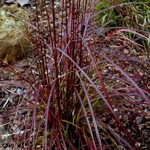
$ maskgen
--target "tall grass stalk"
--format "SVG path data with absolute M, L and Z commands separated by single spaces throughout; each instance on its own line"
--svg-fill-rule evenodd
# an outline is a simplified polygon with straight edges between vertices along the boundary
M 8 81 L 0 81 L 0 89 L 13 87 L 17 89 L 21 89 L 22 93 L 18 96 L 18 100 L 15 104 L 15 106 L 9 107 L 2 112 L 2 118 L 10 117 L 9 122 L 17 129 L 13 132 L 18 131 L 21 133 L 13 137 L 15 145 L 22 149 L 35 149 L 52 150 L 56 149 L 61 150 L 86 150 L 125 149 L 139 149 L 145 146 L 136 136 L 142 137 L 142 131 L 138 128 L 139 124 L 136 121 L 137 117 L 141 117 L 145 118 L 149 117 L 148 110 L 150 106 L 149 98 L 150 94 L 148 82 L 150 73 L 148 69 L 150 64 L 146 56 L 146 52 L 142 50 L 143 46 L 139 39 L 148 41 L 150 33 L 135 28 L 121 27 L 116 28 L 103 25 L 98 25 L 94 22 L 97 15 L 101 13 L 120 6 L 127 6 L 131 4 L 137 4 L 137 2 L 119 3 L 99 11 L 95 13 L 95 7 L 98 1 L 84 0 L 73 0 L 69 1 L 63 0 L 59 2 L 55 1 L 42 0 L 41 9 L 35 0 L 36 7 L 35 16 L 36 23 L 25 22 L 33 29 L 32 42 L 34 48 L 33 52 L 35 57 L 29 68 L 25 73 L 26 75 L 13 74 L 18 78 L 14 82 Z M 9 65 L 6 68 L 12 72 Z M 138 58 L 141 52 L 142 59 Z M 137 144 L 141 142 L 140 146 Z

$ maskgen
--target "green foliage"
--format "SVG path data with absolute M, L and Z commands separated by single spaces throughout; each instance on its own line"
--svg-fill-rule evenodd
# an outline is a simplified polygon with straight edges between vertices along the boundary
M 98 14 L 95 19 L 98 25 L 102 25 L 108 27 L 125 27 L 138 29 L 143 30 L 147 32 L 150 32 L 150 4 L 149 0 L 139 1 L 135 4 L 134 4 L 130 2 L 135 2 L 137 1 L 125 0 L 121 0 L 116 2 L 115 0 L 110 1 L 112 2 L 105 0 L 103 0 L 98 3 L 97 3 L 95 8 L 95 12 L 98 12 L 105 9 L 103 12 Z M 149 56 L 150 51 L 149 48 L 149 43 L 143 39 L 142 39 L 138 42 L 144 44 L 144 48 L 142 48 L 146 51 L 148 58 Z M 127 5 L 117 6 L 115 7 L 116 4 L 120 4 L 123 3 L 130 3 Z M 132 34 L 127 34 L 130 39 L 131 35 Z M 113 8 L 109 8 L 113 6 Z
M 118 26 L 122 26 L 133 27 L 146 30 L 146 31 L 150 31 L 150 7 L 148 1 L 148 0 L 141 1 L 143 2 L 138 4 L 131 4 L 120 6 L 115 7 L 111 9 L 109 9 L 109 7 L 114 5 L 115 4 L 124 3 L 131 2 L 133 1 L 124 0 L 120 0 L 120 2 L 116 3 L 116 1 L 114 0 L 110 2 L 109 2 L 106 0 L 102 0 L 102 1 L 96 4 L 96 6 L 95 11 L 97 12 L 104 9 L 108 9 L 107 10 L 99 14 L 97 17 L 98 24 L 103 25 L 108 24 L 107 26 L 111 27 Z

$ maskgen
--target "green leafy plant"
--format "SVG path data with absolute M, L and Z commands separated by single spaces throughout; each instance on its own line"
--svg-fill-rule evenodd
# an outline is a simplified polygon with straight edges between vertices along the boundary
M 115 1 L 116 0 L 111 1 L 105 0 L 103 0 L 96 4 L 96 6 L 95 11 L 98 12 L 98 11 L 106 9 L 110 7 L 111 8 L 101 13 L 97 16 L 97 19 L 100 25 L 103 25 L 108 24 L 108 26 L 124 26 L 143 29 L 149 31 L 150 31 L 149 26 L 149 20 L 150 12 L 149 3 L 148 1 L 136 2 L 133 1 L 133 2 L 127 0 Z M 125 3 L 131 3 L 130 5 L 126 5 Z M 116 7 L 113 7 L 115 3 Z M 118 4 L 122 4 L 123 5 L 118 5 Z

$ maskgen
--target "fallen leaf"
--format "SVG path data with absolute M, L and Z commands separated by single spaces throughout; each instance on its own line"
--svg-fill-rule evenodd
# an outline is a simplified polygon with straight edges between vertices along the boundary
M 14 2 L 20 4 L 21 7 L 27 4 L 31 4 L 29 2 L 29 0 L 16 0 L 16 2 Z
M 8 3 L 14 3 L 16 1 L 14 0 L 6 0 L 7 1 L 4 3 L 8 4 L 6 3 L 10 4 Z

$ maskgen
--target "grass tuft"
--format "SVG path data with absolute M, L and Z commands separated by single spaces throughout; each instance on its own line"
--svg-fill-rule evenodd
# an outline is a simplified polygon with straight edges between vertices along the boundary
M 149 116 L 150 99 L 149 81 L 150 73 L 148 69 L 150 64 L 149 62 L 147 46 L 149 42 L 150 32 L 146 29 L 144 32 L 145 27 L 139 28 L 142 25 L 134 17 L 131 18 L 132 13 L 128 15 L 129 11 L 141 6 L 136 2 L 129 2 L 121 3 L 114 1 L 101 1 L 97 2 L 88 0 L 77 0 L 67 1 L 63 0 L 60 2 L 43 0 L 39 6 L 36 0 L 35 1 L 36 8 L 35 13 L 35 23 L 26 22 L 33 30 L 31 40 L 34 47 L 34 59 L 23 75 L 17 74 L 14 70 L 19 66 L 5 66 L 10 72 L 15 74 L 16 80 L 14 81 L 6 80 L 0 81 L 0 88 L 4 92 L 8 92 L 11 96 L 17 94 L 9 92 L 10 87 L 21 90 L 21 93 L 13 101 L 13 105 L 4 109 L 2 113 L 2 118 L 10 118 L 4 123 L 6 124 L 10 122 L 15 129 L 10 133 L 19 132 L 13 136 L 14 145 L 22 149 L 36 149 L 81 150 L 132 149 L 130 150 L 139 149 L 148 146 L 147 135 L 143 133 L 141 125 L 144 120 L 148 120 Z M 115 17 L 114 10 L 119 14 L 123 12 L 123 21 L 127 16 L 128 20 L 127 25 L 121 24 Z M 110 17 L 118 26 L 108 23 Z M 98 18 L 102 18 L 99 23 L 95 22 Z M 105 8 L 101 7 L 101 3 L 105 3 Z M 131 23 L 134 18 L 135 26 Z M 95 9 L 100 9 L 97 13 Z M 142 4 L 147 8 L 146 4 Z M 108 17 L 108 20 L 103 19 Z

